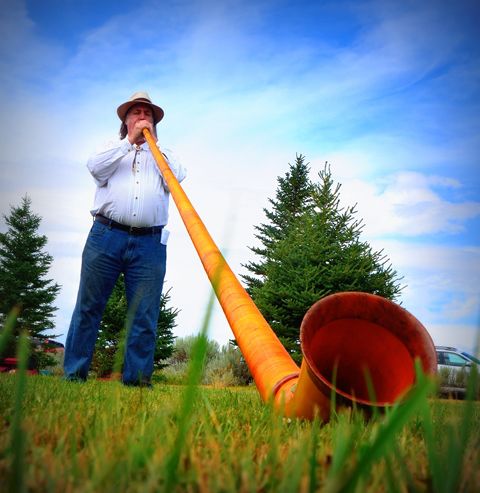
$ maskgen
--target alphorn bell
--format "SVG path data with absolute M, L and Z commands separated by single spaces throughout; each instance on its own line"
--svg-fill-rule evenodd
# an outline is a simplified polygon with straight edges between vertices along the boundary
M 415 360 L 419 361 L 424 373 L 435 374 L 437 365 L 435 348 L 432 339 L 422 324 L 410 313 L 395 303 L 379 296 L 358 292 L 346 292 L 334 294 L 321 299 L 310 308 L 303 319 L 300 330 L 301 347 L 304 358 L 300 369 L 292 359 L 228 265 L 153 139 L 148 129 L 144 129 L 143 133 L 160 170 L 223 310 L 263 401 L 273 400 L 274 406 L 286 416 L 311 419 L 317 414 L 324 422 L 329 419 L 334 391 L 336 406 L 354 404 L 361 406 L 382 408 L 391 405 L 403 397 L 416 381 Z

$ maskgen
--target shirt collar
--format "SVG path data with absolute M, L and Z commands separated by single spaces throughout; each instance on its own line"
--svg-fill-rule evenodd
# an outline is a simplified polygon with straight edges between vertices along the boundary
M 137 151 L 142 150 L 147 150 L 148 146 L 148 143 L 146 142 L 140 145 L 134 144 L 132 146 L 133 150 Z

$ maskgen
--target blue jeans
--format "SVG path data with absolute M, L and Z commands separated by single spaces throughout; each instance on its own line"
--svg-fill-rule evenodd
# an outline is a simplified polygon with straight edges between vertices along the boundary
M 124 273 L 127 303 L 129 308 L 129 320 L 122 376 L 123 383 L 135 385 L 149 382 L 153 371 L 153 366 L 160 301 L 166 267 L 166 245 L 161 243 L 161 233 L 156 233 L 138 236 L 108 226 L 95 221 L 89 234 L 82 256 L 82 264 L 79 290 L 65 346 L 64 370 L 66 379 L 86 380 L 91 362 L 102 315 L 109 297 L 120 274 Z

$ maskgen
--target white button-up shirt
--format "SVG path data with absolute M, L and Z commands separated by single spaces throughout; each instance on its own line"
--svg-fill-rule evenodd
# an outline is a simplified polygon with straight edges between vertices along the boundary
M 104 149 L 89 158 L 87 166 L 97 186 L 93 207 L 91 211 L 92 215 L 99 214 L 125 225 L 139 227 L 162 226 L 166 225 L 168 220 L 169 190 L 158 168 L 147 143 L 140 146 L 133 145 L 126 139 L 107 144 Z M 186 170 L 172 158 L 165 156 L 175 176 L 180 182 L 186 177 Z

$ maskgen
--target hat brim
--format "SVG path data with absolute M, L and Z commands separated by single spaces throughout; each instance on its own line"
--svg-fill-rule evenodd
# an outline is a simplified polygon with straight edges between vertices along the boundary
M 145 104 L 152 108 L 154 119 L 154 124 L 156 124 L 164 118 L 164 112 L 162 108 L 152 103 L 146 99 L 140 98 L 132 101 L 129 101 L 122 104 L 117 108 L 117 114 L 122 122 L 124 122 L 127 114 L 130 109 L 135 105 L 140 104 Z

